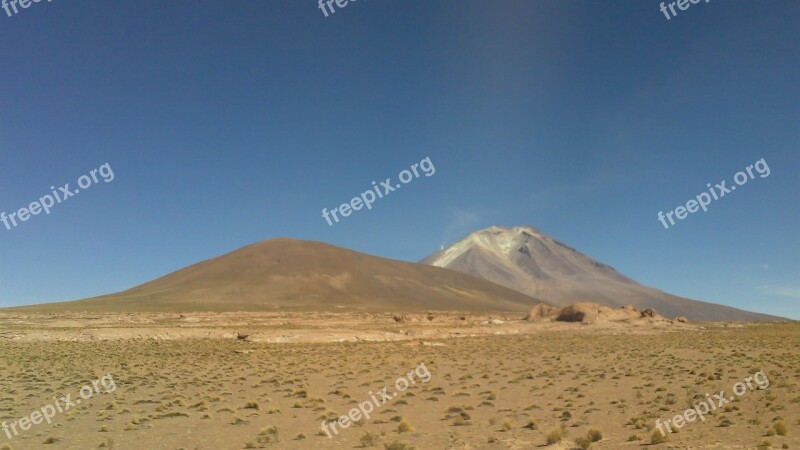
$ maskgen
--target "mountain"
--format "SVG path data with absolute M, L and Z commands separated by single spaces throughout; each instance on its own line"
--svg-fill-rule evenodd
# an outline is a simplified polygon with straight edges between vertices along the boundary
M 614 268 L 593 259 L 529 226 L 509 228 L 494 226 L 473 233 L 449 247 L 433 254 L 420 262 L 427 264 L 451 269 L 485 279 L 534 297 L 541 298 L 552 305 L 563 306 L 578 302 L 593 302 L 612 307 L 633 305 L 639 309 L 654 308 L 661 314 L 669 317 L 684 316 L 692 320 L 715 321 L 753 321 L 784 320 L 780 318 L 741 310 L 721 305 L 697 301 L 675 296 L 641 284 L 617 272 Z
M 120 293 L 83 300 L 15 308 L 9 310 L 40 312 L 160 312 L 225 311 L 366 311 L 407 312 L 414 311 L 519 312 L 528 311 L 537 300 L 510 289 L 462 273 L 425 265 L 381 258 L 322 243 L 281 238 L 254 244 L 216 258 L 207 260 Z

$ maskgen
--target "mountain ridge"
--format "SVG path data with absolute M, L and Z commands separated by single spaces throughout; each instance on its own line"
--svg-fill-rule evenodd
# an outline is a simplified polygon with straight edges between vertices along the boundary
M 211 311 L 321 311 L 416 312 L 428 311 L 499 312 L 526 312 L 537 300 L 513 290 L 462 273 L 415 263 L 382 258 L 319 242 L 278 238 L 248 245 L 228 253 L 202 261 L 121 292 L 82 300 L 9 308 L 4 311 L 63 312 L 188 312 Z
M 563 307 L 578 302 L 595 302 L 605 306 L 616 307 L 631 305 L 641 309 L 654 308 L 663 315 L 671 317 L 684 316 L 694 320 L 768 321 L 785 319 L 726 306 L 679 297 L 642 284 L 624 275 L 611 266 L 586 255 L 566 244 L 545 234 L 531 226 L 504 227 L 493 226 L 469 234 L 454 244 L 423 259 L 421 263 L 452 269 L 491 281 L 534 297 L 541 298 L 550 304 Z

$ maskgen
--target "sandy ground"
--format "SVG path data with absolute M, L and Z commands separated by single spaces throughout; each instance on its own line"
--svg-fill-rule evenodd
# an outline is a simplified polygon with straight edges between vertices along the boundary
M 70 393 L 74 402 L 83 386 L 110 374 L 117 389 L 108 393 L 102 384 L 91 397 L 53 417 L 52 424 L 40 423 L 9 437 L 0 429 L 0 449 L 238 449 L 251 448 L 304 449 L 370 448 L 381 449 L 570 449 L 588 445 L 594 449 L 657 448 L 712 449 L 800 448 L 800 324 L 686 324 L 644 321 L 637 324 L 602 324 L 528 323 L 515 316 L 442 314 L 424 315 L 360 314 L 214 314 L 37 315 L 0 314 L 0 420 L 12 423 Z M 733 386 L 763 369 L 770 382 L 764 390 L 757 386 L 700 421 L 686 424 L 663 443 L 650 444 L 656 419 L 667 420 L 723 389 L 726 397 L 733 396 Z M 384 388 L 393 396 L 364 418 L 328 438 L 320 424 L 348 412 Z M 415 380 L 403 393 L 395 387 L 399 377 Z
M 167 340 L 197 338 L 234 339 L 239 335 L 247 335 L 248 342 L 294 343 L 310 343 L 409 340 L 423 338 L 472 337 L 484 335 L 502 335 L 525 334 L 563 330 L 580 331 L 581 327 L 559 322 L 541 323 L 534 324 L 524 321 L 521 314 L 476 315 L 444 312 L 427 314 L 329 313 L 204 313 L 182 314 L 153 313 L 143 314 L 0 314 L 0 338 L 15 341 L 84 341 L 130 339 L 144 339 Z M 582 331 L 593 332 L 601 330 L 629 333 L 653 333 L 702 329 L 700 325 L 688 325 L 665 320 L 661 321 L 642 321 L 627 324 L 611 323 L 596 324 Z

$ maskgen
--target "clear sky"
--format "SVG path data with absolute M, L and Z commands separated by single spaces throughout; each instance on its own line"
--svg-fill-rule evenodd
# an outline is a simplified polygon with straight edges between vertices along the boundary
M 115 176 L 8 230 L 0 223 L 0 306 L 76 299 L 118 291 L 254 242 L 283 236 L 322 241 L 380 256 L 415 261 L 479 228 L 529 224 L 646 284 L 680 295 L 800 319 L 800 205 L 798 201 L 800 122 L 800 2 L 789 0 L 762 2 L 700 2 L 667 21 L 657 1 L 508 1 L 358 0 L 325 17 L 313 0 L 226 2 L 200 0 L 160 2 L 55 0 L 33 4 L 10 18 L 0 9 L 0 212 L 12 213 L 69 182 L 74 190 L 79 177 L 108 162 Z M 323 208 L 331 209 L 428 156 L 437 173 L 423 177 L 330 227 L 320 214 Z M 771 175 L 755 179 L 667 230 L 656 218 L 724 180 L 763 157 Z

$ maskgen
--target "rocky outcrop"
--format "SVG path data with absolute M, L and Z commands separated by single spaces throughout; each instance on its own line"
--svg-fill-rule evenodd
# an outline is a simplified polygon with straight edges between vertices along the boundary
M 544 304 L 536 304 L 524 319 L 528 321 L 546 321 L 579 322 L 583 324 L 592 324 L 598 322 L 631 322 L 644 320 L 657 321 L 662 321 L 666 320 L 650 307 L 641 312 L 632 305 L 627 305 L 620 308 L 613 308 L 590 302 L 581 302 L 559 308 Z M 681 316 L 682 320 L 689 322 Z
M 531 321 L 536 321 L 542 319 L 551 318 L 553 314 L 559 310 L 559 308 L 551 306 L 544 304 L 536 304 L 530 311 L 524 320 Z
M 556 320 L 566 322 L 580 322 L 584 324 L 590 324 L 596 322 L 600 313 L 599 309 L 600 305 L 595 303 L 583 302 L 567 306 L 561 309 L 556 317 Z

